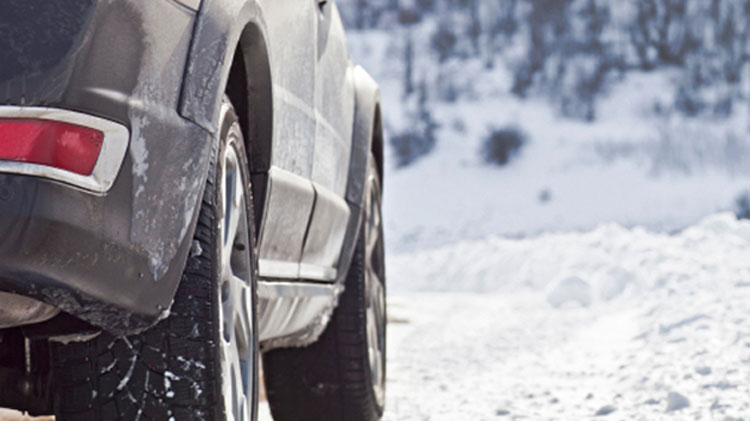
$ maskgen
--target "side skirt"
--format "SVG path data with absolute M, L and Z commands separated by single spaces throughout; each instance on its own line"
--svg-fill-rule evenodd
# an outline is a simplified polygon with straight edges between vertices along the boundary
M 257 284 L 259 333 L 261 350 L 266 351 L 276 348 L 286 347 L 305 346 L 315 341 L 322 334 L 343 290 L 342 285 L 307 281 L 261 280 Z

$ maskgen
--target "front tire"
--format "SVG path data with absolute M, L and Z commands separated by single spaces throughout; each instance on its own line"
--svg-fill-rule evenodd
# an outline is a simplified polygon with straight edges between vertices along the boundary
M 247 159 L 238 120 L 229 102 L 226 98 L 223 105 L 218 153 L 211 165 L 191 250 L 169 317 L 141 334 L 124 337 L 115 337 L 105 332 L 87 342 L 52 345 L 54 410 L 58 420 L 112 420 L 116 419 L 183 420 L 255 420 L 257 411 L 257 374 L 258 355 L 256 322 L 254 230 Z
M 313 420 L 340 421 L 372 421 L 380 419 L 384 409 L 385 387 L 385 339 L 386 319 L 384 254 L 380 180 L 372 154 L 368 166 L 362 224 L 352 262 L 346 280 L 344 292 L 328 326 L 317 342 L 307 347 L 273 350 L 263 355 L 265 383 L 271 412 L 275 421 Z

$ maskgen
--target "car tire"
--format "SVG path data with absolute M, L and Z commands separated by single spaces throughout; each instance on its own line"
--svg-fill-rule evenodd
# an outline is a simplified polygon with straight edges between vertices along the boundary
M 303 348 L 276 349 L 263 354 L 265 384 L 270 408 L 274 421 L 311 420 L 344 421 L 371 421 L 379 419 L 383 415 L 385 387 L 385 330 L 386 324 L 384 255 L 380 180 L 372 154 L 369 160 L 362 222 L 351 265 L 345 281 L 345 289 L 326 329 L 317 342 Z
M 256 262 L 254 254 L 254 225 L 249 173 L 243 140 L 237 117 L 226 97 L 222 107 L 218 152 L 212 162 L 206 183 L 191 251 L 168 317 L 143 333 L 125 337 L 116 337 L 105 332 L 86 342 L 64 344 L 53 343 L 51 347 L 53 405 L 57 420 L 112 420 L 116 419 L 183 420 L 255 420 L 257 411 L 257 375 L 258 353 L 256 323 Z

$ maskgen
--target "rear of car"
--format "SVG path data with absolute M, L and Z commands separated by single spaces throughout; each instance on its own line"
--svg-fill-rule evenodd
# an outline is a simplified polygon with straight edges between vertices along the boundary
M 207 162 L 210 134 L 178 114 L 178 101 L 196 12 L 178 3 L 164 0 L 141 2 L 72 0 L 37 2 L 13 1 L 3 4 L 0 19 L 0 205 L 0 290 L 18 293 L 55 306 L 86 321 L 121 333 L 130 332 L 149 326 L 168 309 L 190 245 L 189 239 Z
M 377 83 L 349 59 L 340 18 L 332 0 L 10 0 L 0 4 L 0 343 L 0 405 L 21 408 L 33 414 L 54 413 L 58 420 L 79 419 L 221 419 L 256 419 L 260 357 L 262 352 L 270 407 L 276 419 L 375 420 L 383 415 L 385 387 L 385 260 L 381 215 L 382 137 Z
M 0 405 L 26 409 L 34 413 L 58 413 L 58 419 L 135 419 L 140 406 L 129 401 L 137 389 L 133 382 L 128 389 L 122 379 L 138 377 L 130 366 L 112 366 L 109 376 L 103 367 L 79 364 L 95 356 L 125 362 L 130 361 L 133 341 L 124 336 L 142 333 L 169 315 L 194 240 L 193 236 L 211 156 L 214 134 L 178 113 L 199 2 L 163 0 L 145 1 L 66 0 L 62 1 L 10 1 L 0 4 L 0 326 L 3 345 L 0 349 Z M 166 363 L 160 367 L 161 390 L 169 382 L 168 369 Z M 92 338 L 105 339 L 111 352 L 103 354 Z M 115 379 L 111 396 L 96 392 L 106 390 L 109 379 Z M 157 419 L 168 412 L 149 410 Z M 71 344 L 84 344 L 90 355 Z M 96 406 L 96 412 L 83 411 Z

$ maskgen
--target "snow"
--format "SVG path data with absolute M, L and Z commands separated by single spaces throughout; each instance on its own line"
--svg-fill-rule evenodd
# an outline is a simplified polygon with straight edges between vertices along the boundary
M 464 420 L 507 419 L 564 420 L 598 418 L 627 420 L 740 419 L 750 413 L 750 271 L 750 222 L 739 221 L 729 214 L 719 214 L 703 219 L 697 224 L 673 235 L 607 224 L 586 232 L 550 233 L 523 239 L 496 237 L 392 256 L 389 262 L 389 355 L 386 420 Z
M 404 169 L 392 170 L 387 174 L 384 202 L 389 249 L 396 252 L 438 246 L 468 238 L 482 238 L 489 234 L 525 236 L 552 230 L 588 230 L 603 222 L 617 221 L 628 227 L 640 225 L 662 231 L 673 231 L 691 225 L 705 215 L 731 208 L 734 198 L 750 185 L 750 152 L 731 153 L 732 149 L 747 150 L 750 138 L 745 135 L 733 138 L 730 133 L 741 133 L 742 121 L 733 129 L 716 127 L 730 139 L 736 139 L 739 146 L 733 146 L 732 140 L 698 127 L 700 122 L 672 122 L 671 137 L 698 135 L 703 142 L 680 142 L 664 135 L 659 123 L 627 118 L 590 124 L 559 119 L 544 105 L 501 98 L 475 103 L 457 104 L 438 111 L 438 120 L 450 122 L 455 119 L 464 123 L 443 128 L 434 152 Z M 486 135 L 488 120 L 498 127 L 517 126 L 527 134 L 528 141 L 516 160 L 505 167 L 494 167 L 483 163 L 479 154 L 481 139 Z M 539 200 L 543 193 L 550 200 Z
M 116 389 L 117 391 L 121 391 L 127 385 L 130 380 L 134 370 L 137 359 L 137 355 L 133 354 L 130 359 L 130 364 L 128 369 L 126 375 L 122 377 Z
M 610 414 L 616 411 L 616 407 L 615 407 L 611 405 L 606 405 L 601 408 L 595 413 L 595 416 L 605 416 Z
M 667 397 L 667 412 L 678 411 L 685 408 L 689 407 L 690 403 L 688 399 L 684 396 L 676 392 L 670 392 Z
M 750 221 L 739 221 L 729 214 L 718 214 L 705 218 L 695 225 L 672 235 L 612 224 L 603 225 L 587 232 L 550 233 L 523 239 L 496 237 L 392 256 L 389 262 L 389 286 L 388 367 L 386 421 L 431 420 L 571 420 L 599 418 L 610 420 L 673 420 L 696 419 L 739 420 L 750 414 L 750 250 Z M 562 291 L 575 299 L 557 307 L 549 302 Z M 266 403 L 261 404 L 261 420 L 271 420 Z
M 386 183 L 384 191 L 387 249 L 393 253 L 437 247 L 466 239 L 482 239 L 488 235 L 533 236 L 550 230 L 587 231 L 603 223 L 615 221 L 626 227 L 640 226 L 663 232 L 673 232 L 694 224 L 706 215 L 731 209 L 736 196 L 750 186 L 750 114 L 745 106 L 738 106 L 728 118 L 685 117 L 674 109 L 674 86 L 680 75 L 679 69 L 665 68 L 650 72 L 631 70 L 601 92 L 596 105 L 596 121 L 565 118 L 547 97 L 538 95 L 521 98 L 511 93 L 513 45 L 496 57 L 497 64 L 488 70 L 479 58 L 457 59 L 438 65 L 428 49 L 431 20 L 427 18 L 425 25 L 412 30 L 415 41 L 415 77 L 427 80 L 438 90 L 440 76 L 459 87 L 460 94 L 454 102 L 443 99 L 438 91 L 428 91 L 427 106 L 438 126 L 434 150 L 405 168 L 394 168 L 395 152 L 386 144 Z M 352 56 L 380 83 L 387 139 L 418 123 L 413 120 L 415 96 L 404 96 L 403 41 L 404 29 L 391 31 L 373 30 L 347 31 Z M 492 128 L 516 128 L 526 135 L 527 142 L 516 159 L 502 168 L 484 163 L 481 153 L 482 142 Z

